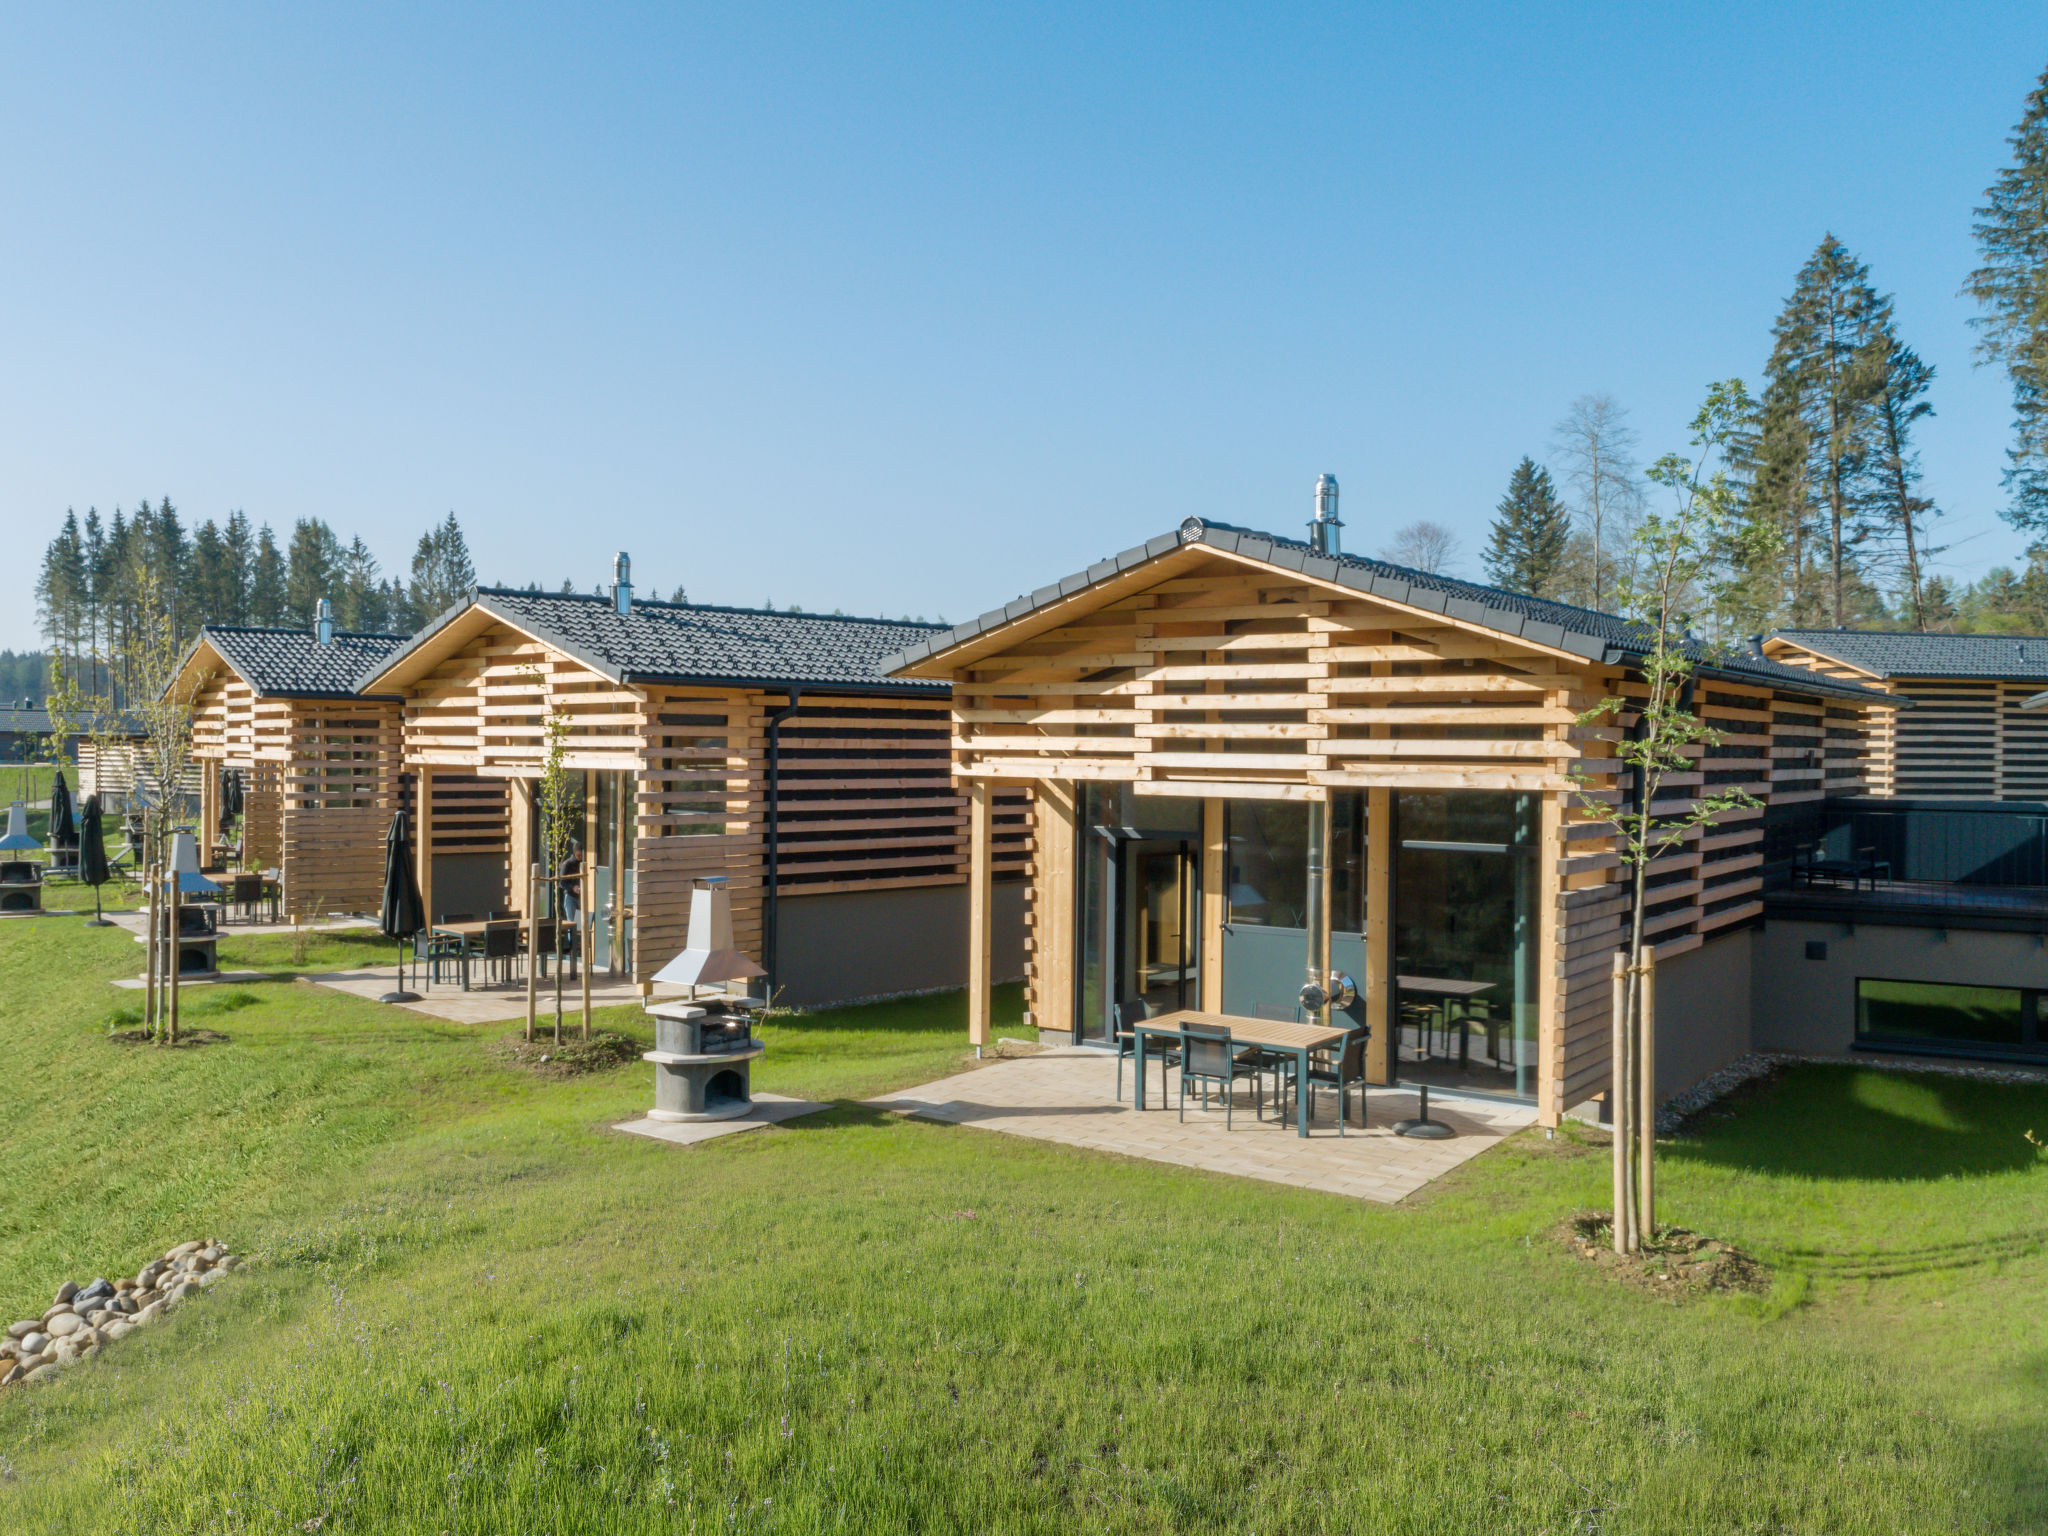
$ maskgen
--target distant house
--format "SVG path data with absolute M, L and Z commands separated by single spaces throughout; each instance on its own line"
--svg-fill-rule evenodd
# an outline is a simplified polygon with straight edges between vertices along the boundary
M 51 727 L 48 712 L 31 701 L 20 701 L 0 707 L 0 761 L 17 763 L 47 759 Z
M 1782 629 L 1762 640 L 1763 653 L 1778 661 L 1878 689 L 1911 701 L 1913 708 L 1870 713 L 1867 768 L 1869 793 L 1918 800 L 2048 800 L 2048 712 L 2024 706 L 2048 685 L 2048 635 L 1969 635 L 1798 629 Z
M 201 824 L 211 842 L 221 824 L 227 772 L 238 774 L 242 805 L 240 845 L 230 860 L 245 869 L 279 869 L 286 908 L 301 915 L 375 909 L 382 893 L 382 840 L 399 799 L 397 699 L 365 697 L 354 687 L 357 676 L 405 643 L 403 635 L 351 633 L 335 629 L 323 603 L 321 624 L 309 630 L 208 624 L 194 638 L 170 687 L 191 702 L 192 755 L 197 771 Z
M 966 793 L 952 781 L 951 689 L 942 682 L 889 678 L 881 659 L 940 632 L 935 626 L 890 620 L 652 601 L 632 595 L 629 578 L 602 597 L 482 587 L 356 679 L 361 692 L 403 699 L 403 771 L 413 777 L 420 890 L 433 919 L 546 905 L 530 879 L 540 852 L 536 788 L 548 753 L 548 720 L 562 717 L 581 863 L 592 877 L 599 966 L 644 984 L 683 948 L 693 882 L 712 875 L 729 879 L 737 945 L 765 965 L 783 1002 L 813 1004 L 961 985 L 967 976 L 969 830 Z M 1006 796 L 986 860 L 1008 877 L 998 898 L 996 973 L 1013 976 L 1022 968 L 1025 795 Z

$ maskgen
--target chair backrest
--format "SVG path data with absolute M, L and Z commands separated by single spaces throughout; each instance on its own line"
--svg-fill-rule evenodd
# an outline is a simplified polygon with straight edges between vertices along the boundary
M 484 936 L 485 947 L 484 952 L 487 958 L 509 958 L 519 953 L 520 931 L 517 923 L 507 922 L 502 924 L 494 923 L 486 928 Z
M 1233 1060 L 1229 1028 L 1190 1023 L 1182 1028 L 1181 1037 L 1184 1075 L 1225 1078 L 1231 1075 Z
M 1344 1044 L 1340 1066 L 1340 1073 L 1345 1079 L 1362 1078 L 1365 1068 L 1365 1052 L 1371 1033 L 1369 1026 L 1354 1030 Z
M 474 914 L 463 912 L 444 912 L 439 919 L 441 923 L 449 923 L 470 922 L 475 920 Z
M 1132 998 L 1120 1001 L 1115 1006 L 1115 1017 L 1117 1032 L 1122 1035 L 1129 1035 L 1137 1023 L 1143 1022 L 1150 1017 L 1150 1009 L 1142 998 Z
M 493 909 L 488 914 L 488 921 L 516 921 L 521 914 L 513 911 L 502 909 Z
M 260 873 L 239 873 L 233 876 L 231 900 L 238 904 L 254 903 L 262 900 L 265 893 L 265 879 Z

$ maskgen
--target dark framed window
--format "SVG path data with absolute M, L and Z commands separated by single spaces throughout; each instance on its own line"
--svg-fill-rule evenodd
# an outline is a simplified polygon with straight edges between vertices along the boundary
M 2048 1055 L 2040 1025 L 2040 993 L 2036 989 L 1860 977 L 1857 982 L 1856 1044 L 1862 1048 L 1978 1055 Z

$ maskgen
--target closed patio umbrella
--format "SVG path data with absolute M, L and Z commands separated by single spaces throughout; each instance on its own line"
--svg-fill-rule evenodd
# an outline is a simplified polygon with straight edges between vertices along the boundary
M 73 813 L 72 798 L 60 766 L 53 774 L 50 798 L 49 831 L 52 848 L 58 850 L 70 850 L 76 847 L 78 835 Z
M 87 926 L 113 926 L 100 911 L 100 887 L 108 880 L 110 873 L 104 842 L 100 797 L 95 793 L 86 799 L 79 825 L 79 877 L 95 889 L 95 914 Z
M 424 909 L 414 872 L 407 814 L 402 810 L 395 813 L 387 835 L 386 865 L 380 921 L 382 933 L 399 943 L 399 988 L 378 998 L 383 1003 L 405 1003 L 419 1000 L 419 995 L 404 989 L 404 939 L 413 937 L 415 965 L 417 961 L 417 935 L 425 925 Z

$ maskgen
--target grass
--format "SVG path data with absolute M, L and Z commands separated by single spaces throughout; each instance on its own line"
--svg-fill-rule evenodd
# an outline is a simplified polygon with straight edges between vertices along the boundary
M 204 1228 L 265 1256 L 248 1274 L 49 1389 L 0 1397 L 0 1529 L 72 1531 L 1829 1531 L 2031 1530 L 2046 1517 L 2042 1231 L 2048 1172 L 2024 1132 L 2048 1137 L 2048 1092 L 1834 1068 L 1799 1069 L 1667 1149 L 1667 1214 L 1763 1253 L 1784 1272 L 1773 1298 L 1668 1306 L 1599 1280 L 1550 1238 L 1565 1213 L 1602 1200 L 1606 1159 L 1579 1134 L 1514 1139 L 1404 1207 L 1389 1209 L 839 1107 L 825 1114 L 684 1151 L 608 1132 L 648 1102 L 645 1067 L 548 1082 L 494 1060 L 484 1030 L 436 1024 L 294 981 L 261 981 L 192 1004 L 228 1042 L 169 1053 L 104 1043 L 113 976 L 134 968 L 128 937 L 47 922 L 0 929 L 0 1029 L 45 1088 L 0 1099 L 9 1199 L 0 1203 L 0 1305 L 38 1311 L 58 1277 L 116 1269 Z M 848 1101 L 944 1073 L 961 1057 L 957 996 L 795 1018 L 772 1026 L 759 1087 Z

